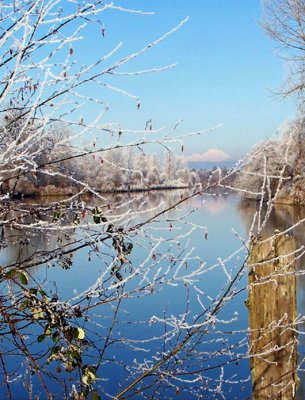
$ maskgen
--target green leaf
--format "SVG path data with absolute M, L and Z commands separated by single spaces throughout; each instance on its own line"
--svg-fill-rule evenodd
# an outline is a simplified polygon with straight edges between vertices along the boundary
M 9 278 L 14 277 L 17 271 L 15 270 L 17 269 L 11 269 L 10 271 L 6 273 L 6 277 Z
M 127 255 L 128 255 L 132 252 L 133 246 L 133 244 L 132 243 L 128 243 L 127 246 L 125 253 Z
M 21 311 L 25 310 L 29 305 L 31 303 L 27 300 L 25 301 L 19 306 L 19 310 Z
M 81 340 L 83 340 L 85 337 L 85 331 L 81 328 L 77 328 L 77 338 Z
M 63 363 L 63 365 L 65 369 L 68 373 L 70 373 L 75 369 L 76 365 L 75 363 L 70 361 L 67 361 Z
M 98 393 L 99 392 L 93 392 L 92 397 L 91 395 L 91 400 L 101 400 L 101 398 Z
M 73 224 L 75 225 L 79 225 L 80 224 L 80 220 L 77 214 L 76 213 L 73 219 Z
M 93 218 L 93 220 L 95 224 L 99 224 L 101 221 L 101 217 L 97 215 L 94 215 Z
M 47 336 L 51 336 L 51 332 L 52 333 L 50 328 L 48 324 L 45 329 L 45 335 Z
M 28 276 L 26 272 L 21 272 L 19 275 L 20 282 L 24 285 L 27 285 L 28 283 Z
M 79 351 L 75 350 L 73 351 L 68 351 L 67 354 L 72 358 L 75 360 L 80 361 L 81 363 L 82 359 L 82 358 Z
M 97 377 L 95 373 L 89 370 L 90 371 L 86 371 L 86 375 L 89 377 L 91 382 L 93 383 L 96 379 Z
M 38 307 L 39 308 L 31 307 L 30 310 L 34 319 L 42 319 L 44 318 L 44 314 L 42 308 Z
M 44 334 L 42 334 L 38 336 L 37 341 L 39 343 L 40 343 L 45 339 L 46 335 Z
M 59 220 L 60 219 L 62 214 L 61 213 L 60 211 L 54 211 L 53 217 L 53 221 L 55 222 Z
M 82 395 L 85 397 L 83 398 L 87 398 L 87 397 L 89 394 L 89 388 L 87 387 L 83 390 Z
M 53 355 L 59 353 L 61 349 L 59 346 L 54 346 L 56 347 L 53 347 L 51 351 L 51 355 Z
M 83 372 L 82 381 L 85 385 L 90 386 L 94 383 L 97 378 L 96 371 L 95 373 L 96 369 L 94 367 L 90 366 L 86 366 L 83 368 Z
M 60 333 L 57 331 L 52 334 L 52 339 L 54 343 L 57 343 L 60 337 Z
M 114 225 L 113 224 L 109 224 L 106 231 L 108 233 L 112 233 L 113 231 Z

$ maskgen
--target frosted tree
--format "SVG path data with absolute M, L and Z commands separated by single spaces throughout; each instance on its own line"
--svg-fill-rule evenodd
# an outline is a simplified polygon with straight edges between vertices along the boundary
M 121 19 L 128 13 L 143 17 L 150 12 L 126 8 L 116 2 L 39 0 L 0 2 L 0 61 L 1 163 L 1 294 L 0 298 L 1 316 L 0 388 L 4 398 L 12 399 L 19 389 L 23 398 L 90 400 L 138 398 L 174 398 L 181 393 L 188 398 L 216 397 L 225 398 L 225 388 L 249 382 L 249 376 L 233 377 L 229 369 L 238 362 L 244 365 L 249 356 L 248 329 L 239 330 L 237 314 L 231 304 L 248 286 L 243 279 L 249 264 L 253 236 L 262 233 L 263 223 L 255 224 L 260 215 L 256 212 L 247 238 L 233 232 L 239 247 L 232 253 L 207 259 L 204 253 L 194 254 L 193 234 L 200 246 L 208 244 L 220 251 L 219 243 L 210 242 L 209 229 L 191 218 L 208 197 L 199 185 L 188 191 L 154 194 L 148 198 L 143 194 L 107 197 L 99 188 L 126 188 L 130 179 L 141 189 L 155 180 L 166 187 L 184 176 L 195 185 L 197 174 L 187 175 L 173 154 L 184 139 L 210 130 L 179 134 L 175 128 L 164 133 L 150 125 L 144 129 L 127 128 L 118 122 L 106 122 L 109 106 L 100 90 L 92 91 L 92 87 L 117 93 L 130 99 L 136 110 L 141 110 L 141 99 L 116 85 L 117 78 L 160 72 L 174 66 L 169 65 L 136 69 L 137 58 L 173 34 L 185 24 L 186 19 L 160 37 L 127 55 L 120 56 L 121 43 L 99 56 L 96 51 L 83 63 L 77 62 L 78 45 L 82 43 L 87 48 L 93 34 L 103 40 L 108 36 L 103 18 L 106 12 L 117 12 Z M 37 177 L 53 183 L 54 191 L 62 194 L 72 184 L 75 190 L 68 196 L 14 201 L 15 185 L 25 178 L 24 186 Z M 157 146 L 168 151 L 163 168 L 158 168 L 148 150 Z M 223 184 L 223 177 L 216 171 L 217 178 L 208 181 L 204 190 Z M 286 320 L 284 326 L 294 332 L 299 321 Z M 302 247 L 296 252 L 291 244 L 288 259 L 301 256 Z M 167 290 L 171 294 L 173 309 L 168 309 L 164 295 Z M 63 290 L 74 284 L 75 279 L 80 285 L 63 295 Z M 264 265 L 264 260 L 253 260 L 249 266 Z M 282 262 L 283 257 L 276 252 L 274 260 Z M 234 338 L 227 341 L 227 332 Z M 211 280 L 218 285 L 210 288 Z M 89 285 L 82 281 L 91 278 Z M 58 278 L 62 270 L 67 274 Z
M 117 188 L 124 184 L 125 176 L 139 174 L 142 180 L 148 176 L 148 166 L 139 171 L 131 159 L 125 164 L 125 151 L 152 143 L 162 147 L 178 142 L 184 138 L 168 134 L 163 138 L 151 128 L 149 141 L 145 136 L 146 130 L 129 130 L 129 140 L 122 141 L 123 132 L 118 124 L 104 122 L 109 107 L 101 94 L 93 96 L 84 88 L 94 85 L 129 97 L 137 110 L 141 101 L 135 96 L 110 83 L 106 77 L 115 79 L 117 75 L 134 75 L 158 72 L 172 67 L 172 65 L 125 72 L 124 66 L 161 42 L 185 24 L 185 20 L 159 38 L 127 56 L 119 56 L 120 44 L 85 64 L 76 62 L 78 43 L 88 39 L 90 30 L 103 41 L 105 37 L 104 13 L 113 11 L 143 15 L 150 13 L 99 1 L 90 2 L 39 1 L 8 1 L 0 4 L 1 35 L 0 80 L 1 195 L 2 205 L 1 211 L 2 249 L 6 256 L 1 267 L 1 312 L 3 317 L 0 327 L 7 353 L 0 356 L 3 394 L 10 399 L 14 397 L 15 381 L 26 389 L 28 397 L 43 392 L 44 398 L 53 399 L 52 387 L 56 386 L 60 397 L 100 399 L 98 382 L 100 371 L 108 362 L 104 352 L 116 344 L 128 348 L 128 338 L 123 337 L 113 343 L 112 332 L 122 302 L 133 294 L 151 294 L 155 281 L 166 282 L 170 272 L 162 269 L 155 275 L 154 269 L 159 264 L 154 254 L 163 242 L 151 235 L 151 240 L 139 225 L 139 216 L 143 216 L 144 200 L 110 201 L 98 193 L 99 186 Z M 102 261 L 103 270 L 92 286 L 68 299 L 60 299 L 47 280 L 39 281 L 34 269 L 42 266 L 69 269 L 73 266 L 74 254 L 81 249 L 88 249 L 88 264 L 94 256 Z M 44 185 L 53 190 L 52 194 L 62 194 L 74 188 L 70 197 L 30 200 L 15 207 L 14 199 L 15 193 L 32 194 L 34 185 L 42 195 Z M 99 331 L 87 327 L 92 309 L 101 315 L 109 304 L 113 307 L 109 325 L 105 324 Z M 165 214 L 167 209 L 175 206 L 165 200 L 146 208 L 144 226 Z M 135 244 L 146 249 L 146 261 L 136 267 L 132 263 L 132 251 Z M 119 364 L 126 371 L 130 366 L 129 379 L 143 371 L 140 363 L 133 372 L 131 363 Z M 7 360 L 13 353 L 23 369 L 20 374 Z M 54 365 L 59 375 L 63 370 L 68 382 L 50 372 Z M 84 111 L 89 108 L 96 112 L 90 120 Z M 96 197 L 87 204 L 85 195 L 89 193 Z M 169 260 L 173 255 L 167 250 L 163 256 Z M 44 238 L 43 245 L 39 244 L 38 238 Z M 148 161 L 139 155 L 144 164 Z M 37 385 L 33 390 L 33 379 Z
M 305 20 L 305 2 L 302 0 L 264 0 L 264 15 L 262 21 L 262 25 L 267 33 L 278 45 L 279 53 L 287 63 L 289 70 L 286 84 L 280 92 L 285 95 L 297 95 L 300 101 L 300 106 L 303 106 L 305 78 L 304 62 L 305 40 L 304 36 Z
M 243 191 L 244 197 L 273 201 L 290 204 L 304 204 L 304 199 L 302 194 L 304 182 L 304 122 L 302 118 L 298 118 L 293 121 L 285 123 L 280 129 L 277 137 L 269 139 L 254 147 L 246 159 L 243 168 L 236 181 L 235 186 Z

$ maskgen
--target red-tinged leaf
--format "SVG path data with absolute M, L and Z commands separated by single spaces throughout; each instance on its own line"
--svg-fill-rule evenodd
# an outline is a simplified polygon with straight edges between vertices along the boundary
M 72 55 L 73 54 L 73 50 L 72 46 L 69 50 L 69 54 Z
M 118 132 L 119 136 L 123 135 L 122 134 L 122 131 L 121 130 Z
M 180 390 L 181 389 L 177 388 L 175 393 L 177 394 L 175 395 L 180 395 Z
M 103 164 L 104 162 L 103 158 L 102 160 L 101 158 L 100 163 Z
M 101 31 L 102 33 L 103 38 L 105 35 L 105 29 L 103 26 Z
M 83 210 L 81 215 L 83 219 L 84 217 L 85 219 L 86 212 L 87 211 Z
M 33 88 L 34 92 L 37 90 L 37 84 L 34 84 Z
M 58 32 L 55 28 L 52 32 L 52 34 L 57 34 Z
M 151 286 L 150 291 L 151 294 L 155 293 L 154 292 L 154 288 L 155 287 Z
M 67 75 L 66 70 L 63 75 L 66 79 Z
M 152 258 L 155 262 L 156 258 L 156 254 L 154 252 L 152 255 Z

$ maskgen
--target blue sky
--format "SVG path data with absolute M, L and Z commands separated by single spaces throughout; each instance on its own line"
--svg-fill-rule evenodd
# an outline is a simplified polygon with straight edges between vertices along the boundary
M 186 140 L 185 154 L 189 156 L 195 153 L 205 153 L 214 149 L 221 150 L 235 159 L 242 157 L 255 143 L 274 134 L 281 123 L 295 114 L 295 105 L 293 100 L 282 100 L 272 95 L 271 91 L 278 89 L 285 79 L 285 68 L 283 62 L 275 53 L 275 45 L 264 33 L 258 23 L 262 12 L 260 0 L 144 0 L 120 0 L 114 4 L 155 12 L 154 16 L 143 16 L 113 11 L 106 12 L 103 17 L 105 28 L 105 38 L 91 32 L 90 49 L 80 46 L 76 54 L 76 60 L 82 62 L 104 52 L 122 41 L 123 45 L 117 56 L 122 56 L 139 49 L 146 44 L 162 35 L 189 15 L 190 19 L 186 25 L 158 46 L 123 68 L 122 71 L 153 68 L 177 62 L 177 67 L 163 72 L 140 76 L 122 77 L 114 77 L 110 82 L 125 90 L 130 91 L 141 99 L 141 108 L 138 110 L 133 99 L 109 92 L 105 92 L 105 100 L 109 101 L 110 109 L 104 121 L 119 122 L 123 129 L 132 128 L 138 129 L 145 127 L 145 121 L 152 119 L 155 128 L 165 126 L 170 129 L 181 117 L 184 121 L 180 128 L 180 133 L 212 127 L 220 123 L 224 125 L 214 133 Z

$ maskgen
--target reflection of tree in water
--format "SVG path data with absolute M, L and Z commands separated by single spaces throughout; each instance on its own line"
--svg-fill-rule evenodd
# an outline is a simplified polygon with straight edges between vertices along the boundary
M 23 227 L 21 225 L 15 226 L 14 223 L 10 226 L 2 226 L 1 231 L 2 246 L 3 250 L 1 256 L 2 265 L 8 266 L 29 261 L 42 256 L 58 249 L 58 255 L 60 254 L 59 249 L 75 242 L 75 229 L 67 232 L 59 226 L 58 230 L 52 231 L 41 229 L 27 227 L 33 222 L 37 221 L 37 216 L 28 215 L 21 219 L 18 214 L 13 211 L 10 211 L 2 215 L 2 220 L 15 220 L 22 223 Z M 53 211 L 51 212 L 39 214 L 42 222 L 52 218 Z
M 273 283 L 269 283 L 256 287 L 255 292 L 250 292 L 249 300 L 253 302 L 255 297 L 257 303 L 252 306 L 252 314 L 250 306 L 250 325 L 258 327 L 272 321 L 280 320 L 281 314 L 283 318 L 286 311 L 289 321 L 283 321 L 290 324 L 296 316 L 298 309 L 302 315 L 305 308 L 305 281 L 303 273 L 305 269 L 305 259 L 304 254 L 293 263 L 297 275 L 279 276 L 272 277 Z M 282 232 L 294 226 L 289 232 L 288 240 L 296 249 L 300 249 L 304 244 L 305 237 L 304 228 L 304 222 L 299 223 L 305 218 L 305 207 L 282 205 L 275 205 L 262 234 L 263 238 L 273 236 L 276 231 Z M 298 338 L 298 348 L 299 356 L 298 360 L 294 360 L 293 351 L 288 346 L 284 348 L 282 354 L 278 354 L 276 369 L 272 367 L 272 363 L 263 365 L 262 359 L 256 363 L 252 360 L 252 368 L 256 370 L 256 377 L 253 376 L 254 386 L 258 384 L 257 376 L 259 369 L 265 367 L 264 375 L 266 383 L 270 382 L 270 375 L 275 380 L 280 378 L 281 368 L 285 379 L 291 378 L 291 371 L 282 359 L 290 356 L 290 361 L 300 364 L 304 355 L 305 344 L 304 335 L 300 334 Z M 294 331 L 286 329 L 284 333 L 276 330 L 282 329 L 283 324 L 269 333 L 264 337 L 254 338 L 255 334 L 250 335 L 252 350 L 253 346 L 258 354 L 258 347 L 272 348 L 272 343 L 267 344 L 266 340 L 273 340 L 273 346 L 279 346 L 279 342 L 285 339 L 286 343 L 294 343 Z M 238 210 L 247 228 L 250 229 L 254 212 L 259 210 L 259 203 L 254 201 L 241 201 Z M 301 367 L 298 372 L 299 379 L 298 381 L 297 398 L 304 398 L 304 374 Z M 268 242 L 256 250 L 256 254 L 252 254 L 257 263 L 258 258 L 268 257 L 267 252 Z M 288 392 L 277 398 L 294 399 L 291 388 L 286 381 Z M 263 274 L 271 274 L 270 264 L 263 264 Z M 282 254 L 288 254 L 291 249 L 283 245 Z M 295 328 L 300 332 L 304 332 L 304 326 L 301 324 Z M 258 392 L 258 400 L 267 392 Z M 249 284 L 253 283 L 254 278 L 250 275 Z M 257 272 L 258 276 L 262 279 L 261 273 Z M 262 215 L 267 211 L 263 208 Z M 267 357 L 268 362 L 273 361 Z M 282 368 L 286 369 L 286 375 Z M 279 389 L 278 385 L 274 387 Z M 261 366 L 257 365 L 261 362 Z
M 24 262 L 32 258 L 36 254 L 40 254 L 57 249 L 63 244 L 65 245 L 73 241 L 73 237 L 69 236 L 63 232 L 59 232 L 55 235 L 47 232 L 30 232 L 25 230 L 17 229 L 4 228 L 4 237 L 8 244 L 8 246 L 5 252 L 6 264 L 8 265 L 20 262 Z
M 299 206 L 293 206 L 281 204 L 276 204 L 273 209 L 271 213 L 267 223 L 262 234 L 268 236 L 273 235 L 275 230 L 283 231 L 289 228 L 305 218 L 305 207 Z M 242 219 L 246 226 L 247 230 L 251 228 L 254 213 L 259 211 L 260 206 L 259 202 L 252 200 L 243 199 L 239 204 L 238 211 Z M 305 220 L 304 223 L 296 227 L 292 230 L 293 234 L 297 241 L 297 244 L 303 243 L 304 239 L 304 234 L 302 234 L 302 230 L 304 233 L 304 228 Z M 261 213 L 263 218 L 266 212 L 266 207 L 263 207 Z M 254 228 L 255 231 L 255 225 Z
M 5 274 L 15 270 L 8 278 L 8 284 L 3 289 L 2 296 L 9 306 L 11 302 L 11 292 L 18 302 L 18 329 L 31 340 L 29 347 L 39 361 L 41 356 L 35 346 L 39 345 L 46 353 L 49 341 L 57 343 L 58 337 L 64 351 L 52 356 L 61 357 L 66 371 L 70 372 L 72 359 L 67 359 L 67 352 L 73 348 L 73 357 L 79 357 L 81 347 L 78 339 L 84 340 L 83 321 L 84 317 L 78 306 L 79 299 L 73 300 L 74 307 L 60 300 L 60 289 L 55 291 L 50 283 L 45 280 L 45 273 L 37 273 L 33 267 L 29 269 L 27 265 L 44 265 L 40 261 L 54 252 L 56 256 L 50 263 L 60 265 L 62 249 L 66 251 L 80 243 L 88 246 L 89 251 L 98 246 L 98 242 L 88 244 L 91 237 L 108 237 L 110 243 L 107 248 L 100 246 L 101 252 L 97 251 L 93 258 L 98 259 L 102 278 L 98 274 L 93 286 L 86 287 L 86 293 L 94 293 L 94 298 L 98 296 L 97 304 L 106 305 L 110 295 L 114 298 L 121 292 L 121 288 L 111 288 L 115 284 L 130 272 L 126 259 L 128 251 L 124 250 L 124 235 L 118 233 L 120 229 L 151 218 L 161 210 L 173 207 L 174 201 L 181 198 L 181 192 L 123 194 L 102 199 L 78 199 L 78 204 L 55 204 L 47 209 L 40 207 L 39 214 L 30 202 L 15 210 L 9 209 L 2 214 L 2 243 L 4 247 L 1 255 Z M 105 349 L 107 343 L 108 321 L 112 324 L 117 319 L 116 314 L 107 313 L 107 305 L 101 312 L 102 323 L 97 331 L 90 333 L 95 320 L 85 321 L 90 328 L 86 332 L 86 340 L 90 340 L 92 344 L 105 341 Z M 17 341 L 10 343 L 11 338 L 9 334 L 2 343 L 3 348 L 15 357 L 14 362 L 19 362 L 15 356 L 19 350 Z M 116 263 L 107 265 L 99 262 L 104 260 L 104 251 L 117 251 Z M 104 223 L 94 223 L 94 216 L 98 219 L 94 213 L 96 207 L 108 221 Z M 14 358 L 6 357 L 10 379 L 15 379 L 14 365 L 10 361 Z M 59 280 L 78 269 L 76 264 L 70 271 L 59 273 L 55 269 L 53 275 L 57 275 Z M 0 325 L 0 335 L 7 331 L 10 322 L 9 319 Z M 29 279 L 22 275 L 20 265 L 25 268 Z M 156 255 L 152 255 L 147 265 L 154 264 Z M 151 287 L 145 284 L 144 289 L 151 294 Z M 93 302 L 89 295 L 83 302 Z M 166 222 L 171 216 L 158 218 Z M 114 225 L 112 231 L 107 230 L 113 221 Z M 120 334 L 119 343 L 125 343 Z M 123 267 L 118 271 L 121 260 Z M 69 258 L 72 252 L 64 255 Z M 57 350 L 60 347 L 53 344 Z M 98 353 L 93 353 L 96 358 Z M 45 220 L 49 223 L 44 225 Z M 34 324 L 32 320 L 39 323 Z
M 127 226 L 143 220 L 143 214 L 147 220 L 154 215 L 159 210 L 170 208 L 176 201 L 180 199 L 182 192 L 178 191 L 158 191 L 154 192 L 110 194 L 105 197 L 103 202 L 97 200 L 90 197 L 84 197 L 79 200 L 79 204 L 86 204 L 85 210 L 80 207 L 60 206 L 60 213 L 64 216 L 58 223 L 58 228 L 54 225 L 52 231 L 47 226 L 45 230 L 43 226 L 30 227 L 30 224 L 49 221 L 54 222 L 54 214 L 59 211 L 58 204 L 48 210 L 42 210 L 34 214 L 31 213 L 31 204 L 25 203 L 25 207 L 23 211 L 7 210 L 3 210 L 0 216 L 0 220 L 5 221 L 13 221 L 12 224 L 6 224 L 1 227 L 1 246 L 3 250 L 1 256 L 2 265 L 13 265 L 17 263 L 29 261 L 33 260 L 38 257 L 42 257 L 52 252 L 58 253 L 57 262 L 60 257 L 60 249 L 64 249 L 65 254 L 69 249 L 69 245 L 73 245 L 83 234 L 76 234 L 77 227 L 84 231 L 95 231 L 97 235 L 102 229 L 99 225 L 94 226 L 91 209 L 95 206 L 101 207 L 110 222 L 115 222 L 122 226 Z M 71 224 L 77 217 L 77 224 L 71 230 Z M 170 212 L 167 217 L 170 218 Z M 85 226 L 87 222 L 89 226 Z

